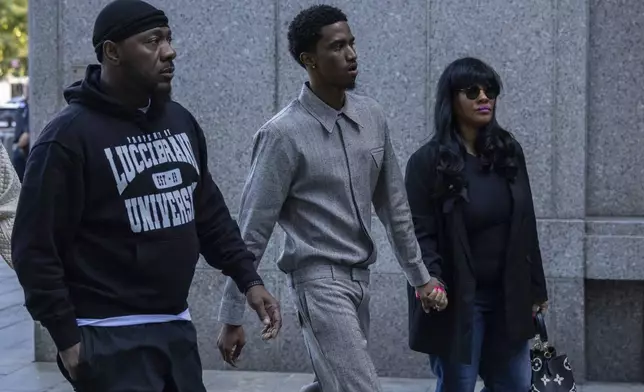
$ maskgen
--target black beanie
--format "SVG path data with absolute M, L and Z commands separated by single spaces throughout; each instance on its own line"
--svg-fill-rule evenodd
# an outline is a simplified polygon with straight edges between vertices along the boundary
M 102 47 L 104 42 L 108 40 L 117 42 L 152 28 L 168 26 L 168 19 L 164 12 L 141 0 L 115 0 L 102 9 L 95 22 L 93 34 L 93 43 L 99 62 L 102 61 L 103 50 Z

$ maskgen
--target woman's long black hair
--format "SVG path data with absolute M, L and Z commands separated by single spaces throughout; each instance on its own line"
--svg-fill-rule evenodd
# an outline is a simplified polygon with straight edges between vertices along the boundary
M 494 87 L 501 91 L 502 85 L 500 78 L 493 68 L 476 58 L 467 57 L 456 60 L 446 67 L 440 78 L 437 86 L 434 116 L 434 124 L 435 132 L 432 138 L 432 142 L 438 149 L 436 168 L 435 196 L 440 197 L 448 193 L 459 193 L 466 184 L 463 174 L 465 148 L 463 140 L 457 128 L 455 113 L 453 108 L 454 100 L 459 90 L 475 85 L 486 87 Z M 475 142 L 475 148 L 480 158 L 484 170 L 493 170 L 511 182 L 516 177 L 518 153 L 513 136 L 499 125 L 496 118 L 496 104 L 492 120 L 478 132 Z

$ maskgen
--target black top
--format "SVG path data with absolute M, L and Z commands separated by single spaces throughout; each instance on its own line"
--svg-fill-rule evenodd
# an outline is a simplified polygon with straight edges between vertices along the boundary
M 482 288 L 496 286 L 501 286 L 503 266 L 506 252 L 512 209 L 512 199 L 507 180 L 491 170 L 483 170 L 478 158 L 466 152 L 464 174 L 467 181 L 469 203 L 464 204 L 464 219 L 474 266 L 477 287 Z
M 46 126 L 30 154 L 13 230 L 12 253 L 17 275 L 25 292 L 26 306 L 32 316 L 47 328 L 60 351 L 81 340 L 75 318 L 101 318 L 141 314 L 177 314 L 186 309 L 188 293 L 200 252 L 208 263 L 233 279 L 241 291 L 261 281 L 254 267 L 254 255 L 248 251 L 219 189 L 210 175 L 204 134 L 194 118 L 185 108 L 172 101 L 155 101 L 147 113 L 127 108 L 103 93 L 100 87 L 100 66 L 90 65 L 84 80 L 65 90 L 65 97 L 69 105 Z

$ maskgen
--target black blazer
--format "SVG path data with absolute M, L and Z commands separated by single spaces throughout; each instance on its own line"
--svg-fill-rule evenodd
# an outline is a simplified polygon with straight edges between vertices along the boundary
M 423 261 L 431 274 L 445 283 L 450 304 L 444 311 L 425 314 L 415 296 L 414 288 L 408 285 L 409 331 L 409 345 L 412 350 L 437 355 L 464 363 L 470 363 L 474 298 L 476 289 L 471 256 L 463 215 L 463 203 L 467 202 L 467 190 L 432 201 L 434 178 L 437 159 L 437 144 L 429 142 L 414 153 L 409 160 L 406 168 L 405 183 L 417 238 L 421 249 Z M 534 336 L 534 326 L 532 318 L 532 305 L 547 301 L 547 291 L 538 239 L 532 196 L 523 152 L 517 141 L 519 153 L 518 175 L 510 184 L 513 206 L 506 266 L 504 272 L 505 323 L 506 331 L 511 339 L 528 340 Z

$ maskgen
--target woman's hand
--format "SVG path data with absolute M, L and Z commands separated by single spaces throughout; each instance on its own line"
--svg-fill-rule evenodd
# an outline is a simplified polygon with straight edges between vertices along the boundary
M 442 284 L 437 279 L 432 277 L 429 283 L 416 288 L 416 298 L 420 300 L 424 311 L 428 314 L 431 310 L 442 311 L 447 307 L 448 303 L 447 294 Z

